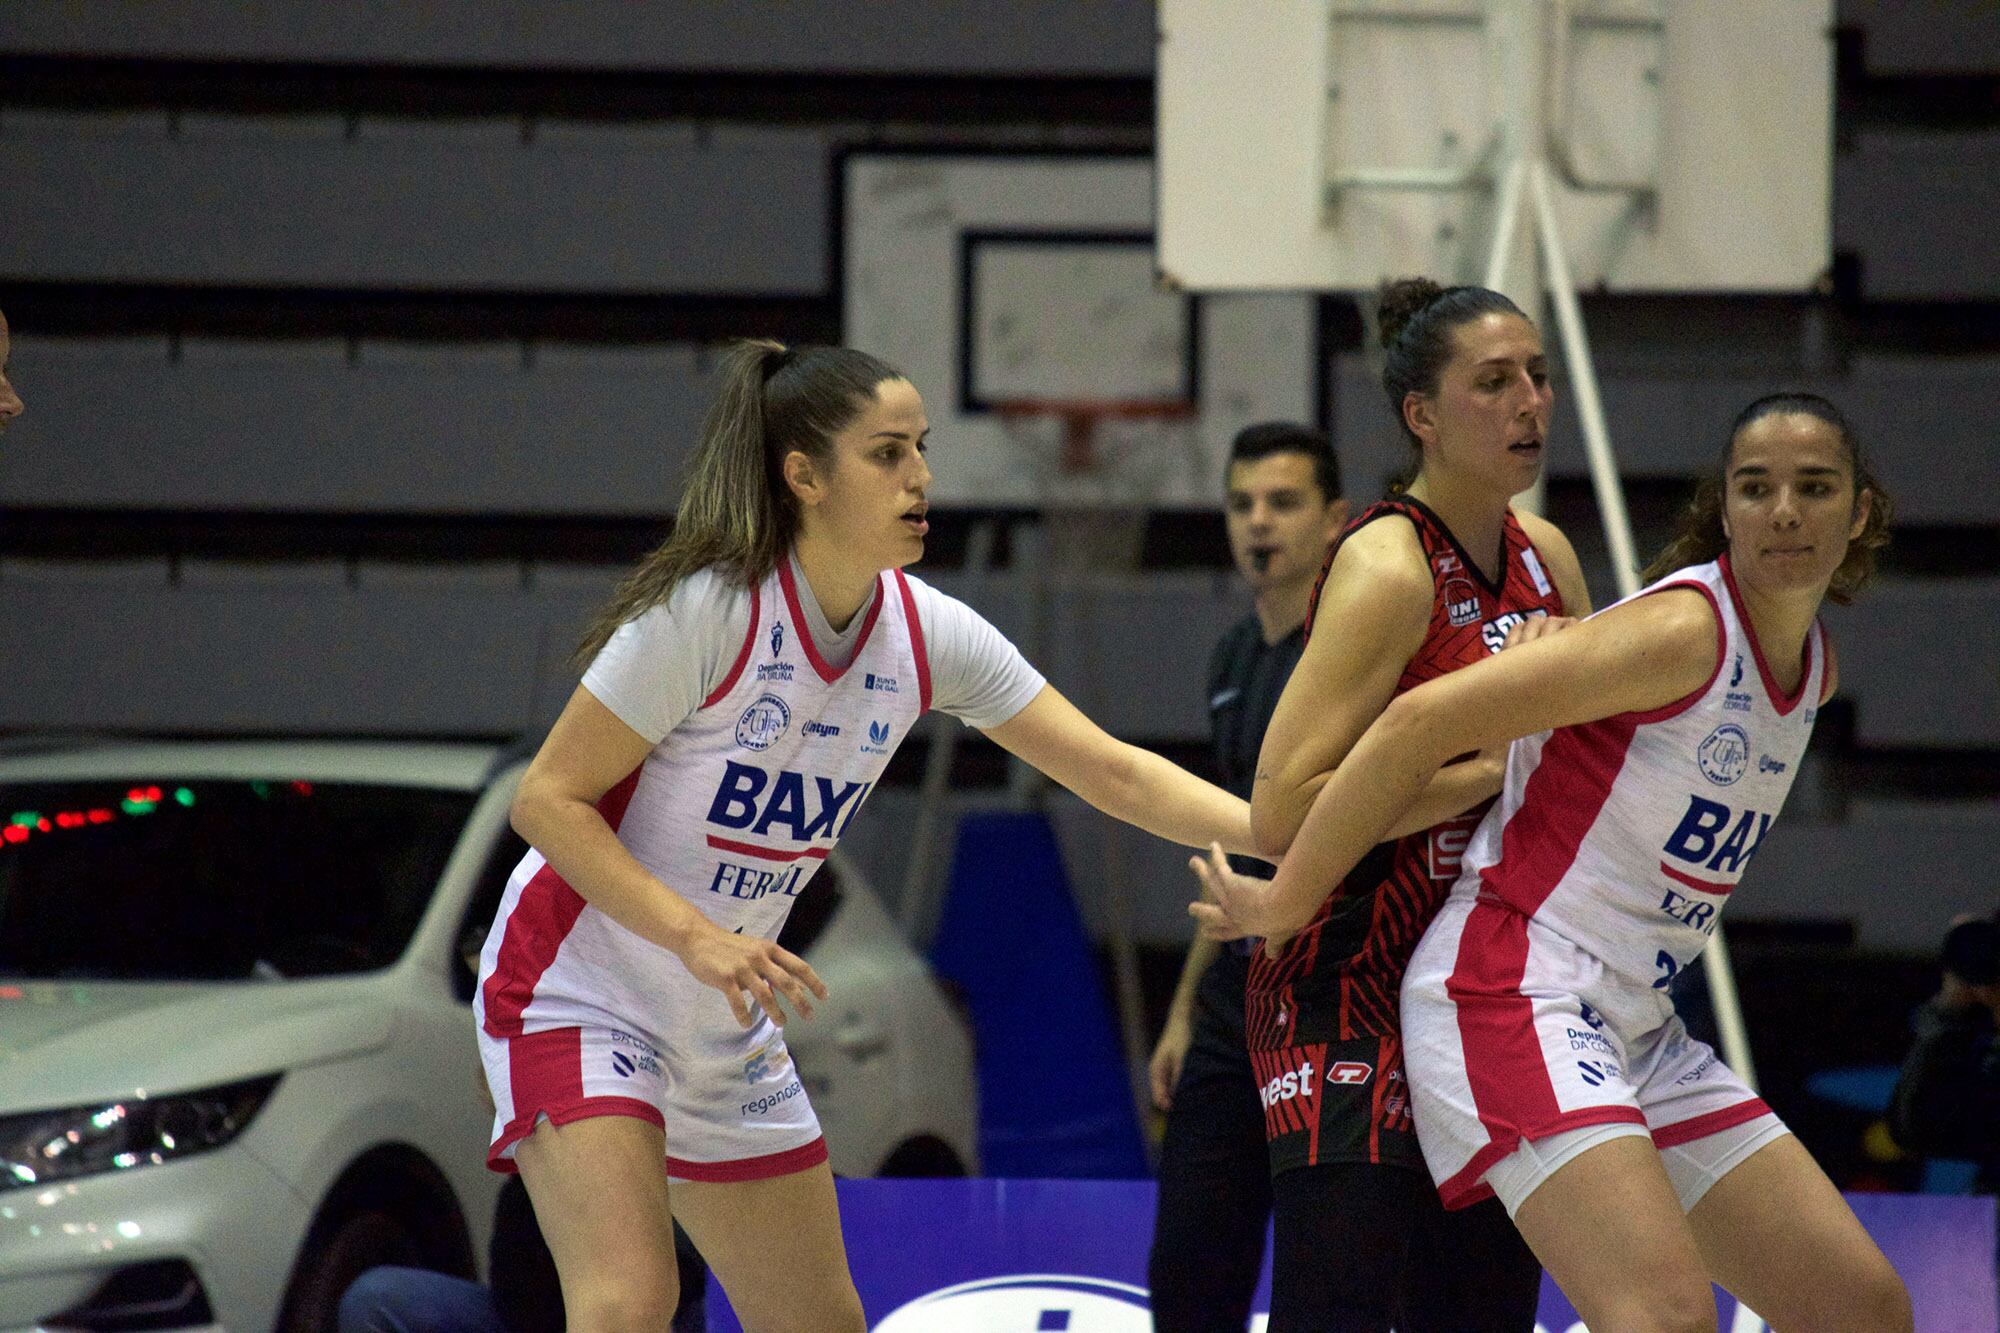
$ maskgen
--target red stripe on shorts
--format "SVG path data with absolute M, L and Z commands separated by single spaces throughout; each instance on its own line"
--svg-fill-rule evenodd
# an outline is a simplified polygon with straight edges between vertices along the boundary
M 665 1160 L 667 1174 L 671 1177 L 700 1182 L 735 1182 L 773 1178 L 806 1170 L 826 1161 L 828 1154 L 823 1136 L 798 1147 L 767 1155 L 726 1161 L 696 1162 L 667 1156 Z
M 1677 1146 L 1733 1128 L 1770 1113 L 1770 1107 L 1759 1099 L 1753 1098 L 1747 1101 L 1652 1130 L 1652 1137 L 1657 1148 L 1663 1149 Z

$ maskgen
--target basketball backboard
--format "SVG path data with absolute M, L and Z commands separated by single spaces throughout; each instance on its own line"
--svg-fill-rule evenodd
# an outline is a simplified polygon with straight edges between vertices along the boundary
M 1497 121 L 1514 72 L 1489 49 L 1489 6 L 1535 0 L 1283 0 L 1244 6 L 1206 0 L 1162 0 L 1159 74 L 1160 254 L 1162 271 L 1187 289 L 1363 289 L 1394 273 L 1476 278 L 1492 226 Z M 1534 16 L 1549 77 L 1538 109 L 1559 181 L 1557 208 L 1578 286 L 1627 290 L 1809 290 L 1830 264 L 1832 0 L 1541 0 Z M 1399 173 L 1432 189 L 1380 188 Z M 1649 187 L 1646 195 L 1589 186 L 1636 182 Z M 1434 188 L 1455 172 L 1472 178 L 1467 189 Z
M 1316 421 L 1313 301 L 1302 294 L 1195 294 L 1165 289 L 1155 279 L 1154 163 L 1141 154 L 909 150 L 852 152 L 842 162 L 842 290 L 845 340 L 899 366 L 923 392 L 933 434 L 934 497 L 951 504 L 1019 508 L 1059 506 L 1215 506 L 1229 443 L 1242 426 L 1271 418 Z M 1161 412 L 1106 418 L 1099 426 L 1092 466 L 1063 468 L 1065 420 L 1058 412 L 1027 421 L 996 409 L 1024 401 L 1159 404 Z M 1171 409 L 1192 402 L 1192 416 Z

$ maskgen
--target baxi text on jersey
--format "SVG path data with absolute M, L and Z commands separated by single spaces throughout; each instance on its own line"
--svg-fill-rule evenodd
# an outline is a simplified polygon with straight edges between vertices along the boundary
M 838 837 L 851 821 L 870 785 L 866 782 L 844 782 L 789 770 L 780 770 L 774 775 L 756 767 L 729 759 L 707 813 L 707 822 L 718 827 L 765 836 L 776 830 L 792 841 L 803 842 L 822 837 Z
M 1771 825 L 1774 815 L 1746 808 L 1738 812 L 1727 805 L 1690 794 L 1688 807 L 1664 845 L 1663 852 L 1672 859 L 1714 872 L 1738 874 L 1747 866 Z M 1718 885 L 1713 891 L 1727 893 L 1730 886 Z

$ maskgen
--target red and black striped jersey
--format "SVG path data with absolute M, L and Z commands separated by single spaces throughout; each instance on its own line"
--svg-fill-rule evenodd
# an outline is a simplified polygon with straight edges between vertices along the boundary
M 1258 949 L 1250 973 L 1246 1015 L 1251 1049 L 1279 1049 L 1307 1041 L 1335 1041 L 1397 1032 L 1398 991 L 1411 953 L 1459 873 L 1460 859 L 1490 800 L 1451 820 L 1374 848 L 1277 959 Z M 1414 525 L 1432 575 L 1434 591 L 1430 623 L 1423 642 L 1395 685 L 1398 694 L 1499 651 L 1511 627 L 1533 616 L 1563 614 L 1563 602 L 1539 554 L 1510 509 L 1503 526 L 1503 557 L 1499 582 L 1489 582 L 1440 518 L 1417 499 L 1400 495 L 1370 506 L 1350 523 L 1330 551 L 1309 607 L 1306 634 L 1315 632 L 1321 589 L 1341 544 L 1362 527 L 1384 517 L 1401 516 Z

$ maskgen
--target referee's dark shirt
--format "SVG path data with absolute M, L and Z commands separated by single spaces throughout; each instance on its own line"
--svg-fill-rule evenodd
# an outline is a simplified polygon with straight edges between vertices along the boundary
M 1254 611 L 1233 625 L 1216 644 L 1210 659 L 1208 682 L 1211 750 L 1222 787 L 1245 799 L 1250 799 L 1263 737 L 1284 687 L 1301 655 L 1304 642 L 1303 623 L 1273 644 L 1265 644 L 1261 622 Z M 1274 867 L 1258 859 L 1231 855 L 1230 862 L 1239 872 L 1263 878 L 1273 877 Z M 1247 956 L 1251 946 L 1247 941 L 1233 951 Z
M 1264 746 L 1264 732 L 1306 645 L 1306 627 L 1302 621 L 1277 642 L 1264 642 L 1264 625 L 1253 610 L 1216 639 L 1216 649 L 1208 655 L 1208 744 L 1221 785 L 1247 802 L 1256 779 L 1256 755 Z M 1198 993 L 1206 1005 L 1227 1019 L 1231 1035 L 1241 1036 L 1244 1017 L 1244 987 L 1250 978 L 1250 957 L 1259 945 L 1254 939 L 1239 939 L 1225 946 L 1221 957 L 1203 974 Z M 1255 857 L 1230 857 L 1230 865 L 1241 873 L 1268 880 L 1279 871 Z

